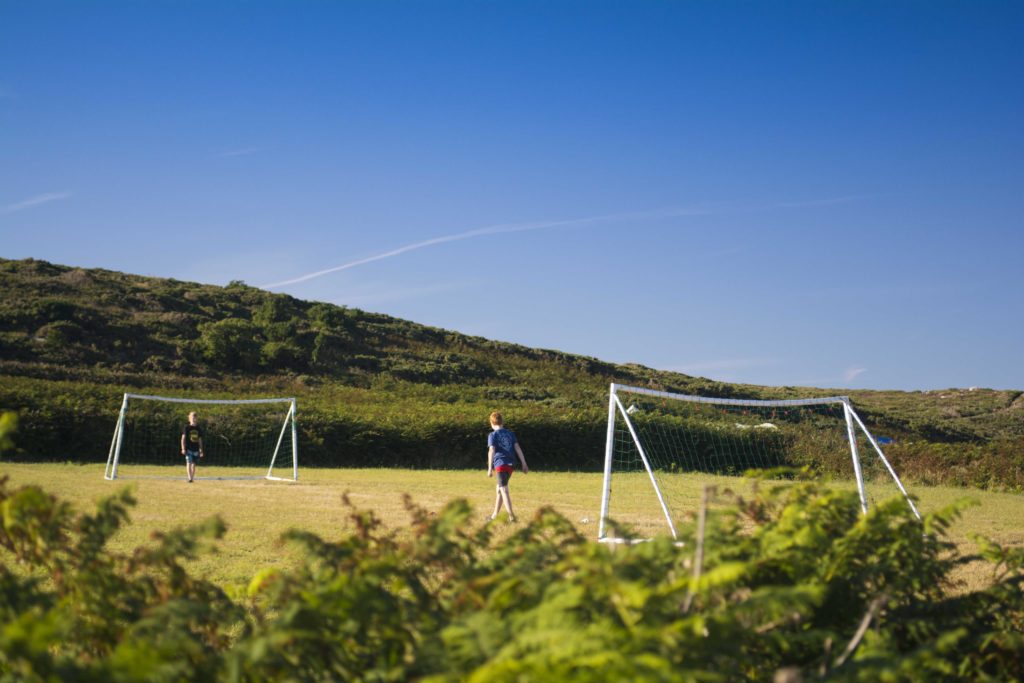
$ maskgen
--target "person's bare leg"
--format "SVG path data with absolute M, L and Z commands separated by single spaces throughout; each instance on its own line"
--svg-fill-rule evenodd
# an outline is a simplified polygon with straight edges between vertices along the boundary
M 502 488 L 499 486 L 496 490 L 496 499 L 494 509 L 490 519 L 495 520 L 502 506 L 503 501 L 501 492 Z
M 189 481 L 194 480 L 195 476 L 195 467 L 196 467 L 194 462 L 189 462 L 187 466 L 188 477 Z
M 512 506 L 510 497 L 509 488 L 506 486 L 499 489 L 501 497 L 504 499 L 504 503 L 508 512 L 509 517 L 509 521 L 515 521 L 515 517 Z

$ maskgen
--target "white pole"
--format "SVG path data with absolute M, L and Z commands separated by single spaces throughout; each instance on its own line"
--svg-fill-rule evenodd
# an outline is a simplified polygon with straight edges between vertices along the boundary
M 296 413 L 296 401 L 293 397 L 291 405 L 291 420 L 292 430 L 291 434 L 292 438 L 293 468 L 293 480 L 298 481 L 298 446 L 296 422 L 297 418 Z
M 108 458 L 106 462 L 104 478 L 110 481 L 111 477 L 111 468 L 120 429 L 121 416 L 124 406 L 124 401 L 122 405 L 115 423 L 115 429 L 113 433 L 112 439 L 108 453 Z
M 110 455 L 108 457 L 108 462 L 109 474 L 106 478 L 110 480 L 116 479 L 120 454 L 123 442 L 125 418 L 129 400 L 129 394 L 125 393 L 115 430 L 115 434 Z
M 273 452 L 271 461 L 266 476 L 268 478 L 272 478 L 273 471 L 285 433 L 291 423 L 291 418 L 292 408 L 291 404 L 285 416 L 280 433 Z
M 604 471 L 601 509 L 599 521 L 598 540 L 605 538 L 605 525 L 608 512 L 610 495 L 610 482 L 614 444 L 615 402 L 616 384 L 611 382 L 609 393 L 609 402 Z
M 851 416 L 851 409 L 848 403 L 844 401 L 843 405 L 849 443 L 850 445 L 852 461 L 863 513 L 868 513 L 868 505 L 866 497 L 862 473 L 856 441 L 856 437 Z
M 896 473 L 880 448 L 872 434 L 870 433 L 857 413 L 853 410 L 852 406 L 846 406 L 866 436 L 895 482 L 907 501 L 911 509 L 917 518 L 921 520 L 921 516 L 908 493 L 904 487 Z
M 109 480 L 111 479 L 110 472 L 118 436 L 121 419 L 121 414 L 124 408 L 124 399 L 117 419 L 115 422 L 115 429 L 112 438 L 111 444 L 108 453 L 108 459 L 106 462 L 104 478 Z
M 640 455 L 665 516 L 674 539 L 677 539 L 677 534 L 669 511 L 656 480 L 644 450 L 632 423 L 625 409 L 619 400 L 617 395 L 613 395 L 615 402 L 625 421 Z

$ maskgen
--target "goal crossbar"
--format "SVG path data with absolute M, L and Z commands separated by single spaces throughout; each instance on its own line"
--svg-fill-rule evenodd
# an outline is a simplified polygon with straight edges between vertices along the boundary
M 296 398 L 235 399 L 196 399 L 173 397 L 166 397 L 155 395 L 124 393 L 125 399 L 140 399 L 151 400 L 169 403 L 198 404 L 244 405 L 261 404 L 286 403 L 295 404 Z
M 849 403 L 849 398 L 845 396 L 839 396 L 799 399 L 770 400 L 736 399 L 708 397 L 675 393 L 625 385 L 612 384 L 610 390 L 613 395 L 620 391 L 635 394 L 685 401 L 689 402 L 736 406 L 765 407 L 781 407 Z
M 608 537 L 607 533 L 615 441 L 615 422 L 621 417 L 652 486 L 672 537 L 677 538 L 676 528 L 670 511 L 649 458 L 630 413 L 619 398 L 619 393 L 625 393 L 702 404 L 756 408 L 795 408 L 805 406 L 842 405 L 845 429 L 862 511 L 865 515 L 869 509 L 857 444 L 856 429 L 860 429 L 906 500 L 914 515 L 921 520 L 921 516 L 910 496 L 876 440 L 855 410 L 848 396 L 834 396 L 799 399 L 766 400 L 721 398 L 682 394 L 612 383 L 609 392 L 608 420 L 601 509 L 597 539 L 604 542 L 622 542 L 622 539 Z

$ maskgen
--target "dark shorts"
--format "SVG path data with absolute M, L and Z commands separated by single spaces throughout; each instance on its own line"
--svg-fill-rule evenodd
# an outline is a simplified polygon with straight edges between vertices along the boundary
M 508 486 L 510 478 L 513 472 L 513 468 L 505 466 L 500 466 L 496 469 L 499 487 L 504 487 Z
M 198 462 L 200 455 L 198 451 L 192 451 L 186 450 L 185 454 L 186 462 L 189 464 L 194 464 Z

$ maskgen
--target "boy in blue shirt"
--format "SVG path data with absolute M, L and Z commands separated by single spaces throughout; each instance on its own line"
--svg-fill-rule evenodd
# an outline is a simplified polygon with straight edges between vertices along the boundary
M 509 480 L 513 471 L 516 457 L 521 465 L 524 475 L 529 471 L 523 452 L 513 432 L 503 427 L 503 417 L 500 412 L 494 411 L 489 417 L 492 432 L 488 437 L 488 477 L 493 477 L 496 471 L 498 475 L 497 493 L 494 511 L 490 517 L 491 521 L 496 518 L 503 504 L 507 508 L 509 521 L 514 523 L 515 519 L 509 493 Z

